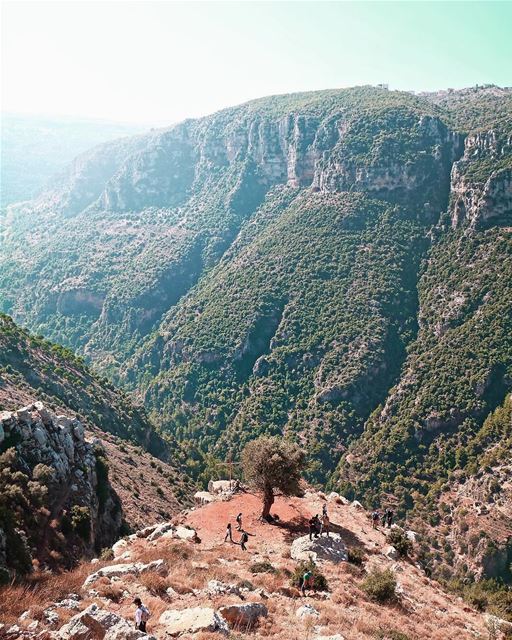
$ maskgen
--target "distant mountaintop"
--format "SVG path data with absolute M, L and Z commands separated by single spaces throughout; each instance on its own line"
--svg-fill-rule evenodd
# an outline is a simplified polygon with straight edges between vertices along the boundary
M 13 202 L 29 200 L 39 195 L 49 184 L 56 174 L 64 170 L 74 157 L 93 146 L 119 137 L 133 135 L 144 131 L 149 127 L 103 121 L 64 117 L 38 116 L 3 113 L 1 132 L 1 197 L 0 206 L 5 206 Z
M 433 487 L 469 465 L 485 419 L 512 387 L 512 250 L 512 90 L 489 86 L 422 95 L 365 87 L 263 98 L 145 135 L 104 144 L 79 156 L 52 189 L 33 202 L 9 207 L 4 221 L 0 262 L 0 289 L 3 309 L 34 330 L 77 349 L 109 377 L 135 390 L 157 423 L 186 447 L 188 470 L 197 477 L 213 457 L 236 456 L 244 442 L 263 432 L 281 433 L 299 440 L 308 453 L 308 477 L 376 505 L 392 497 L 400 515 L 435 497 Z

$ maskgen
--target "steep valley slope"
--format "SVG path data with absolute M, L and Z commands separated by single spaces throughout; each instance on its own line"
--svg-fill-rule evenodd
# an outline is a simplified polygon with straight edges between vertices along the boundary
M 196 476 L 205 468 L 205 455 L 236 457 L 245 442 L 260 432 L 282 433 L 300 440 L 308 454 L 308 477 L 376 505 L 392 500 L 401 516 L 432 498 L 431 489 L 464 467 L 474 473 L 472 449 L 488 415 L 501 403 L 512 386 L 512 90 L 490 86 L 420 95 L 367 87 L 264 98 L 149 134 L 97 147 L 77 159 L 59 186 L 31 203 L 11 206 L 3 213 L 0 288 L 3 309 L 30 328 L 79 351 L 108 377 L 136 391 L 161 429 L 179 440 L 187 451 L 187 469 Z
M 112 544 L 123 532 L 169 518 L 189 502 L 192 485 L 180 468 L 179 456 L 175 455 L 176 448 L 156 435 L 143 410 L 135 406 L 128 396 L 94 374 L 69 350 L 32 335 L 16 326 L 8 316 L 0 315 L 0 581 L 29 572 L 33 567 L 57 569 L 76 565 L 82 556 L 89 556 Z M 158 450 L 162 457 L 173 462 L 164 462 L 153 457 L 144 447 Z

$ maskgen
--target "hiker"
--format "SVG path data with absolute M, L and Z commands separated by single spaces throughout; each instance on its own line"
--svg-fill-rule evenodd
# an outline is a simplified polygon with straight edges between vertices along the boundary
M 146 631 L 146 624 L 150 617 L 150 613 L 148 609 L 143 605 L 141 599 L 138 597 L 136 597 L 133 602 L 137 607 L 135 614 L 135 628 L 145 633 Z
M 314 591 L 314 577 L 312 572 L 308 570 L 304 574 L 301 587 L 301 592 L 304 597 L 306 594 L 306 589 L 309 589 Z
M 224 541 L 225 543 L 228 539 L 232 542 L 233 542 L 232 533 L 232 527 L 231 523 L 228 522 L 226 529 L 226 533 L 225 536 Z
M 248 541 L 248 533 L 242 530 L 242 532 L 240 544 L 242 550 L 244 551 L 248 550 L 247 549 L 245 545 Z
M 392 510 L 390 509 L 388 509 L 387 514 L 387 524 L 389 528 L 392 526 L 393 516 L 394 515 Z
M 319 534 L 320 528 L 320 523 L 318 515 L 313 516 L 309 521 L 309 539 L 312 540 L 313 534 L 317 539 Z
M 322 517 L 324 517 L 328 516 L 327 508 L 327 504 L 325 503 L 324 502 L 322 509 Z
M 239 513 L 236 518 L 237 526 L 237 531 L 242 531 L 242 513 Z
M 324 513 L 322 518 L 320 536 L 324 531 L 327 533 L 327 537 L 330 537 L 330 521 L 328 516 L 327 513 Z
M 378 527 L 380 516 L 379 512 L 378 511 L 374 511 L 371 516 L 373 529 L 377 529 Z

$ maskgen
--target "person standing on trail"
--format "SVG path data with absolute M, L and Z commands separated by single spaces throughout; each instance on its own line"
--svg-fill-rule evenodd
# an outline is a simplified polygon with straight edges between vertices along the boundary
M 319 520 L 318 515 L 313 516 L 309 521 L 309 539 L 312 540 L 312 535 L 316 538 L 318 537 L 321 525 Z
M 393 516 L 394 515 L 392 510 L 390 509 L 388 509 L 387 514 L 387 523 L 388 527 L 390 527 L 392 526 Z
M 240 544 L 241 548 L 243 551 L 247 551 L 246 544 L 248 541 L 248 534 L 244 531 L 242 529 L 242 532 Z
M 306 597 L 306 589 L 313 590 L 314 592 L 314 577 L 312 572 L 308 570 L 304 574 L 302 581 L 301 590 L 302 595 Z
M 327 505 L 328 504 L 324 503 L 322 509 L 322 516 L 324 517 L 328 516 L 327 509 Z
M 380 515 L 378 511 L 374 511 L 371 516 L 373 529 L 377 529 L 380 517 Z
M 237 531 L 242 531 L 242 513 L 239 513 L 236 518 L 237 526 Z
M 226 529 L 226 533 L 225 536 L 224 541 L 225 543 L 228 539 L 232 542 L 233 542 L 232 533 L 232 527 L 231 523 L 228 522 Z
M 135 614 L 135 628 L 145 633 L 146 631 L 146 624 L 150 617 L 150 613 L 148 609 L 143 605 L 141 599 L 138 597 L 136 597 L 133 602 L 137 607 Z
M 322 535 L 324 531 L 327 533 L 327 537 L 330 537 L 330 521 L 326 511 L 322 518 L 320 535 Z

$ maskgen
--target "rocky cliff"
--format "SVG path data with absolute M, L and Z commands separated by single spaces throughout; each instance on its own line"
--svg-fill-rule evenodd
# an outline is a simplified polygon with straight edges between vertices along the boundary
M 108 468 L 101 445 L 86 441 L 84 427 L 78 420 L 62 415 L 56 415 L 39 401 L 13 412 L 4 411 L 0 413 L 0 480 L 1 486 L 0 509 L 0 538 L 5 538 L 6 544 L 0 563 L 5 576 L 5 569 L 22 573 L 32 568 L 34 561 L 40 566 L 71 565 L 84 554 L 89 554 L 111 544 L 119 534 L 123 521 L 121 504 L 108 479 Z

